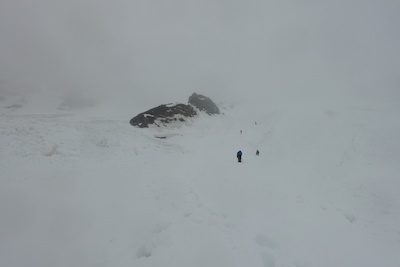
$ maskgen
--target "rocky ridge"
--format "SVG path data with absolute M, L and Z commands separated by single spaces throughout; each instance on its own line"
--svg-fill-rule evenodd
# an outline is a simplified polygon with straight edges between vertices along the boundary
M 198 114 L 198 111 L 207 113 L 209 115 L 213 115 L 220 114 L 219 109 L 215 103 L 209 98 L 205 96 L 198 94 L 194 93 L 189 97 L 188 104 L 164 104 L 141 113 L 136 116 L 130 120 L 130 125 L 141 128 L 147 128 L 150 126 L 154 126 L 158 127 L 167 126 L 173 123 L 178 122 L 185 122 L 194 117 Z

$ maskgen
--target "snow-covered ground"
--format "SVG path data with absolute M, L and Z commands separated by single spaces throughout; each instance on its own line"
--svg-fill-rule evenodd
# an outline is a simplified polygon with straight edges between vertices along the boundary
M 286 108 L 275 106 L 252 106 L 243 103 L 221 107 L 225 115 L 210 117 L 202 115 L 191 124 L 177 129 L 137 129 L 128 124 L 132 116 L 103 116 L 62 110 L 38 114 L 8 109 L 0 114 L 0 266 L 61 267 L 191 266 L 321 267 L 398 267 L 400 262 L 400 128 L 398 108 L 379 108 L 302 106 Z M 235 157 L 238 150 L 243 150 L 243 163 L 237 163 Z M 258 148 L 260 156 L 254 155 Z

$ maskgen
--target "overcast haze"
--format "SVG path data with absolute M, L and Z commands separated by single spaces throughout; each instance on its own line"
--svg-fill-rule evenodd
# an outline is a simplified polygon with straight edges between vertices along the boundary
M 400 260 L 400 119 L 399 65 L 400 61 L 400 0 L 393 1 L 233 0 L 0 0 L 0 266 L 59 267 L 124 267 L 128 266 L 199 267 L 398 267 Z M 200 111 L 194 118 L 173 117 L 175 122 L 165 127 L 137 128 L 130 125 L 129 120 L 138 114 L 163 103 L 185 102 L 193 92 L 206 95 L 216 103 L 224 115 L 210 117 Z M 236 152 L 243 151 L 243 163 L 237 163 Z
M 125 109 L 132 108 L 132 114 L 165 102 L 184 102 L 192 92 L 204 93 L 216 101 L 236 100 L 245 98 L 249 100 L 268 98 L 271 102 L 304 101 L 315 99 L 337 102 L 358 100 L 367 104 L 371 98 L 385 104 L 398 102 L 399 98 L 400 24 L 400 1 L 306 1 L 285 0 L 281 1 L 173 0 L 167 1 L 121 0 L 23 1 L 3 0 L 0 4 L 0 77 L 3 83 L 13 90 L 40 92 L 50 96 L 57 92 L 62 94 L 79 92 L 97 99 L 107 99 Z

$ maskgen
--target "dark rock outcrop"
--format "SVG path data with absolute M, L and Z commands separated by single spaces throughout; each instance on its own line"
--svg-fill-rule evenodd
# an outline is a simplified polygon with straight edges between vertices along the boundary
M 147 128 L 151 125 L 158 126 L 166 126 L 174 122 L 184 122 L 193 117 L 197 115 L 197 110 L 203 111 L 210 115 L 219 114 L 219 109 L 210 98 L 194 93 L 189 97 L 189 104 L 174 104 L 162 105 L 139 114 L 130 120 L 130 125 L 141 128 Z
M 162 105 L 139 114 L 135 117 L 130 120 L 130 123 L 132 126 L 136 126 L 140 128 L 148 128 L 150 124 L 154 124 L 159 127 L 159 126 L 164 125 L 164 126 L 172 122 L 180 121 L 183 122 L 185 121 L 185 118 L 194 117 L 197 113 L 192 106 L 183 104 L 178 104 L 174 105 L 168 104 L 170 105 Z
M 219 114 L 220 114 L 219 109 L 215 103 L 209 98 L 205 96 L 199 94 L 193 93 L 189 98 L 189 99 L 188 103 L 194 106 L 200 110 L 205 112 L 210 115 Z

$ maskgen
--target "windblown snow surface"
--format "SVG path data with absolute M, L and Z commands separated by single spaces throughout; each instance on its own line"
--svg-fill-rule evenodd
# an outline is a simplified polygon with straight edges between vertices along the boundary
M 370 109 L 355 107 L 328 108 L 315 106 L 282 108 L 239 105 L 223 106 L 223 115 L 210 117 L 203 115 L 181 128 L 159 129 L 137 129 L 128 124 L 131 117 L 106 117 L 73 113 L 55 113 L 37 114 L 7 111 L 0 119 L 0 266 L 39 267 L 71 266 L 78 267 L 160 266 L 169 267 L 207 266 L 226 267 L 239 266 L 282 267 L 398 267 L 400 263 L 400 127 L 397 108 L 382 108 Z M 243 150 L 243 163 L 238 163 L 235 157 L 238 150 Z M 260 156 L 254 155 L 258 148 Z

